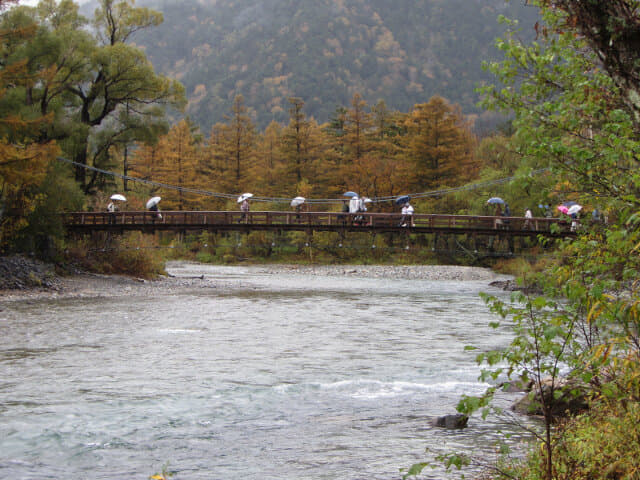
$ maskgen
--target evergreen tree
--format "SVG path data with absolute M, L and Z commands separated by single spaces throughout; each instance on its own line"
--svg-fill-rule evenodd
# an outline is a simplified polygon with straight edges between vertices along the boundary
M 251 187 L 265 195 L 274 196 L 284 195 L 286 191 L 285 181 L 283 178 L 283 173 L 285 169 L 285 161 L 281 146 L 283 127 L 278 123 L 274 121 L 269 124 L 264 133 L 259 138 L 256 150 L 256 159 L 253 170 L 251 171 L 253 180 Z
M 248 110 L 244 103 L 244 99 L 242 95 L 238 95 L 234 99 L 231 116 L 227 117 L 228 123 L 226 124 L 221 137 L 221 149 L 226 158 L 233 167 L 233 173 L 236 191 L 242 190 L 245 185 L 246 179 L 248 172 L 248 168 L 253 160 L 256 137 L 255 128 L 248 114 Z
M 442 98 L 437 96 L 430 99 L 429 103 L 416 105 L 406 119 L 407 135 L 405 139 L 407 154 L 412 163 L 413 169 L 411 173 L 413 186 L 418 192 L 455 182 L 457 176 L 469 168 L 471 161 L 471 138 L 465 126 L 459 109 L 450 105 Z
M 193 210 L 197 205 L 199 199 L 192 194 L 183 191 L 182 188 L 194 189 L 202 183 L 198 173 L 201 160 L 201 152 L 197 140 L 197 127 L 187 120 L 181 120 L 178 124 L 172 127 L 168 134 L 162 137 L 160 141 L 161 155 L 161 161 L 155 171 L 156 177 L 159 182 L 174 185 L 180 189 L 165 192 L 163 196 L 163 205 L 167 208 L 175 210 Z

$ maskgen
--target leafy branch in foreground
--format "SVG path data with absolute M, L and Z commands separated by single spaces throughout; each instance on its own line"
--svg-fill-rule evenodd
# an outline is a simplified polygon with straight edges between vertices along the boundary
M 512 299 L 512 303 L 508 304 L 494 297 L 483 294 L 483 298 L 490 305 L 491 311 L 497 314 L 504 320 L 508 319 L 514 332 L 514 338 L 506 349 L 480 353 L 477 357 L 478 363 L 485 363 L 491 368 L 483 369 L 480 379 L 484 381 L 497 381 L 505 376 L 509 379 L 524 384 L 533 382 L 533 397 L 529 409 L 541 411 L 544 422 L 544 435 L 541 439 L 544 447 L 546 468 L 548 479 L 552 478 L 553 443 L 552 438 L 552 428 L 558 414 L 558 402 L 563 387 L 560 376 L 560 369 L 568 363 L 567 353 L 575 341 L 574 333 L 575 319 L 567 315 L 557 302 L 541 296 L 533 298 L 517 292 Z M 472 413 L 481 408 L 485 417 L 491 408 L 489 403 L 496 391 L 496 387 L 492 387 L 482 396 L 478 398 L 464 396 L 457 409 L 465 413 Z M 497 328 L 501 327 L 501 322 L 492 322 L 491 327 Z
M 518 474 L 518 479 L 586 478 L 606 462 L 585 453 L 600 447 L 611 425 L 633 416 L 626 406 L 638 401 L 640 388 L 640 178 L 639 114 L 640 82 L 635 41 L 626 34 L 640 22 L 637 0 L 617 0 L 610 2 L 567 0 L 558 1 L 532 0 L 541 10 L 543 22 L 535 27 L 539 37 L 528 45 L 519 40 L 516 31 L 496 43 L 504 54 L 504 60 L 486 65 L 501 84 L 484 87 L 485 106 L 514 115 L 512 145 L 530 169 L 549 167 L 555 184 L 550 183 L 550 198 L 574 199 L 585 207 L 605 213 L 605 223 L 595 224 L 559 247 L 560 262 L 542 274 L 536 283 L 544 288 L 545 296 L 532 298 L 518 293 L 509 304 L 485 295 L 485 300 L 502 321 L 492 323 L 496 329 L 507 320 L 515 335 L 507 349 L 480 353 L 478 361 L 487 365 L 480 379 L 497 383 L 503 379 L 534 382 L 533 407 L 537 408 L 545 423 L 539 451 L 535 449 Z M 599 418 L 595 409 L 591 431 L 588 414 L 575 422 L 556 423 L 564 397 L 573 398 L 584 389 L 584 401 L 597 408 L 609 404 L 616 417 Z M 458 408 L 463 412 L 491 412 L 491 400 L 499 387 L 492 387 L 481 397 L 463 397 Z M 638 476 L 635 464 L 614 462 L 607 470 L 618 479 Z M 621 434 L 612 439 L 622 453 L 634 446 Z M 624 70 L 614 62 L 619 52 L 625 52 Z

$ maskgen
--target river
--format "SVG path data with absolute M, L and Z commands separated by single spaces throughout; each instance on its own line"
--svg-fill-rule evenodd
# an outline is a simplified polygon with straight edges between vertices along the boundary
M 474 352 L 464 350 L 465 344 L 485 349 L 507 345 L 511 335 L 508 329 L 492 330 L 487 324 L 494 319 L 478 295 L 480 291 L 506 296 L 484 281 L 372 278 L 337 275 L 304 275 L 293 272 L 268 273 L 247 267 L 223 267 L 178 263 L 169 270 L 175 277 L 201 276 L 234 284 L 232 288 L 185 288 L 169 292 L 156 289 L 155 294 L 62 298 L 4 302 L 0 307 L 0 479 L 146 479 L 167 464 L 177 480 L 215 479 L 236 480 L 401 479 L 400 469 L 448 451 L 463 450 L 489 456 L 494 451 L 498 428 L 508 432 L 512 428 L 497 418 L 471 417 L 467 429 L 454 431 L 430 426 L 433 416 L 455 413 L 455 405 L 462 394 L 479 394 L 487 386 L 477 382 L 479 372 Z M 424 478 L 442 478 L 441 470 L 425 470 Z

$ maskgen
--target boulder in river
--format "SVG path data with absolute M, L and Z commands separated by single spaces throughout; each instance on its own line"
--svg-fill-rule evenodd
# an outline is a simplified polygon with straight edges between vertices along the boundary
M 531 285 L 525 286 L 519 285 L 516 281 L 512 280 L 497 280 L 489 283 L 489 285 L 495 287 L 500 288 L 505 291 L 520 291 L 526 294 L 541 295 L 542 291 L 539 287 Z
M 463 414 L 451 414 L 434 418 L 433 426 L 449 429 L 462 429 L 467 427 L 468 420 L 468 416 Z

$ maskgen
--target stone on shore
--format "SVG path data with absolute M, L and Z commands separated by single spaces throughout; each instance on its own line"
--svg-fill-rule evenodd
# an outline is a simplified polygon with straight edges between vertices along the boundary
M 578 382 L 564 378 L 557 379 L 552 383 L 551 379 L 543 380 L 541 384 L 542 396 L 540 393 L 540 389 L 536 386 L 528 393 L 512 405 L 511 409 L 515 412 L 523 415 L 542 416 L 544 413 L 542 409 L 542 398 L 548 403 L 552 405 L 551 413 L 556 417 L 564 417 L 568 415 L 574 415 L 583 412 L 588 409 L 588 395 L 586 387 Z

